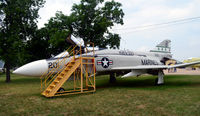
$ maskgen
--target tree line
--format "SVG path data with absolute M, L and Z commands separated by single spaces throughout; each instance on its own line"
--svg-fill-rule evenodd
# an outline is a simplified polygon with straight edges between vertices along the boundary
M 45 1 L 43 0 L 0 0 L 0 58 L 5 62 L 6 74 L 6 82 L 10 82 L 10 70 L 11 68 L 20 66 L 27 63 L 35 60 L 48 58 L 65 50 L 70 46 L 66 41 L 67 36 L 72 34 L 73 36 L 82 38 L 84 41 L 96 43 L 94 45 L 105 49 L 108 45 L 111 48 L 119 48 L 120 42 L 120 37 L 117 33 L 112 33 L 109 31 L 115 24 L 119 24 L 123 25 L 123 18 L 124 14 L 123 12 L 121 3 L 113 1 L 115 0 L 104 2 L 104 0 L 81 0 L 79 4 L 73 4 L 70 15 L 66 15 L 61 12 L 57 12 L 54 17 L 50 18 L 43 28 L 38 29 L 37 24 L 37 20 L 39 16 L 38 12 L 40 8 L 44 7 Z

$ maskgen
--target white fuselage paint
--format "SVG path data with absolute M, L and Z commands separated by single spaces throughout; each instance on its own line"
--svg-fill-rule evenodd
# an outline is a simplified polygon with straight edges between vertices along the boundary
M 110 72 L 115 71 L 111 69 L 114 67 L 119 67 L 145 65 L 162 65 L 164 64 L 160 61 L 165 57 L 170 59 L 171 58 L 171 54 L 167 53 L 163 53 L 145 52 L 137 52 L 121 50 L 102 50 L 98 51 L 95 51 L 95 60 L 96 72 Z M 17 69 L 12 73 L 14 73 L 22 75 L 33 76 L 40 76 L 46 72 L 48 72 L 49 68 L 52 71 L 59 66 L 59 64 L 55 63 L 59 60 L 56 58 L 52 58 L 50 59 L 44 60 L 40 60 L 29 63 Z M 66 60 L 62 63 L 60 63 L 60 67 L 58 68 L 60 69 L 69 62 L 72 57 L 68 58 L 66 58 Z M 81 55 L 84 57 L 93 56 L 93 53 L 87 53 L 87 55 L 85 54 Z M 62 59 L 64 58 L 60 58 L 60 62 Z M 58 71 L 54 71 L 55 73 Z M 75 56 L 78 57 L 80 56 Z

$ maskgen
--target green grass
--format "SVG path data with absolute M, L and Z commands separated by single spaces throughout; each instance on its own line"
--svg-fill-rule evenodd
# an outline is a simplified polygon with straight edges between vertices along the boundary
M 154 86 L 155 76 L 143 76 L 140 78 L 135 77 L 122 79 L 123 78 L 117 78 L 117 84 L 108 84 L 109 78 L 108 76 L 103 76 L 97 77 L 97 91 L 94 93 L 75 95 L 66 96 L 51 98 L 46 98 L 40 95 L 40 79 L 35 77 L 26 77 L 22 76 L 12 75 L 11 83 L 5 83 L 5 75 L 0 74 L 0 116 L 11 115 L 52 115 L 87 115 L 99 115 L 103 116 L 118 115 L 137 115 L 141 116 L 152 115 L 162 115 L 173 116 L 171 115 L 200 116 L 200 76 L 187 76 L 183 75 L 179 76 L 165 76 L 165 85 L 159 86 Z

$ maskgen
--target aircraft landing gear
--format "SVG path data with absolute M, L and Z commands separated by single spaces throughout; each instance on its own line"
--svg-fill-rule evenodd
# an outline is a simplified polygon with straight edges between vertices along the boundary
M 111 73 L 110 75 L 110 79 L 109 82 L 111 83 L 115 83 L 116 81 L 116 77 L 115 73 Z
M 163 85 L 164 83 L 164 74 L 162 70 L 159 70 L 158 73 L 158 77 L 155 82 L 155 85 Z
M 65 89 L 61 87 L 58 91 L 59 92 L 64 92 L 65 90 Z

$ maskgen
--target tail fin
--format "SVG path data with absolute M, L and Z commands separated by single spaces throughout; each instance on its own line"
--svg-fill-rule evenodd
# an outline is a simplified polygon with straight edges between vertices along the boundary
M 167 53 L 171 53 L 171 40 L 165 40 L 161 42 L 161 43 L 155 46 L 157 47 L 153 50 L 150 50 L 150 52 L 154 52 Z

